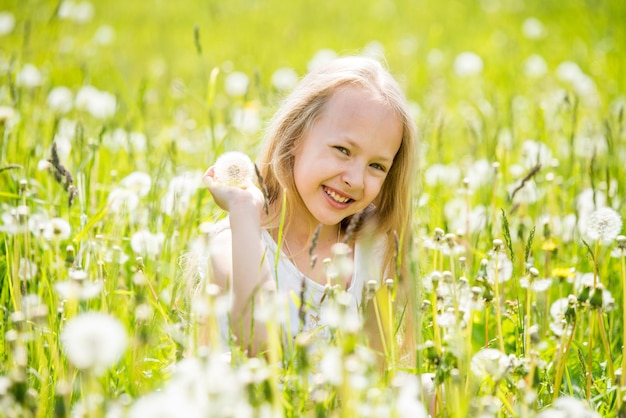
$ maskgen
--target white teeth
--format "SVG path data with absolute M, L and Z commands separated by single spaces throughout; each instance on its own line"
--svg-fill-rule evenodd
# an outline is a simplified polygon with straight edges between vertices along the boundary
M 339 195 L 332 191 L 328 189 L 325 189 L 325 193 L 333 199 L 339 203 L 345 203 L 349 201 L 350 199 Z

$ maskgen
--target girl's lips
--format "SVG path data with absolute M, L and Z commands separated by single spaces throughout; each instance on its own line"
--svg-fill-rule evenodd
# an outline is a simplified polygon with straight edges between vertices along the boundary
M 325 186 L 323 186 L 323 190 L 326 197 L 329 202 L 335 207 L 340 208 L 344 208 L 355 200 Z

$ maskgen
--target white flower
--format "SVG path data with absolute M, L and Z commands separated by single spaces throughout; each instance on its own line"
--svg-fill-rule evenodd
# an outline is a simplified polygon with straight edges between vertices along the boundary
M 371 41 L 363 48 L 362 55 L 368 57 L 373 58 L 377 60 L 384 60 L 385 56 L 385 50 L 384 46 L 381 42 L 377 41 Z
M 110 93 L 99 90 L 92 86 L 83 86 L 78 92 L 75 99 L 75 104 L 77 108 L 86 111 L 96 118 L 101 119 L 107 119 L 111 117 L 115 114 L 117 103 L 115 96 Z
M 512 277 L 513 267 L 512 262 L 504 252 L 500 251 L 494 256 L 490 258 L 487 267 L 487 273 L 488 277 L 493 284 L 497 278 L 498 282 L 502 283 L 508 281 Z
M 34 65 L 30 64 L 25 64 L 21 70 L 16 77 L 16 85 L 28 88 L 32 88 L 37 87 L 41 85 L 43 81 L 43 77 L 38 69 Z
M 43 232 L 43 238 L 50 241 L 52 240 L 59 241 L 65 240 L 69 238 L 71 233 L 71 227 L 68 221 L 62 218 L 55 217 L 51 219 L 45 226 Z
M 620 215 L 614 210 L 608 207 L 602 207 L 591 213 L 587 226 L 586 234 L 589 239 L 593 241 L 598 241 L 604 244 L 609 244 L 619 235 L 622 229 L 622 220 Z
M 0 36 L 6 35 L 12 32 L 15 26 L 15 18 L 13 14 L 7 11 L 2 11 L 0 14 Z
M 533 78 L 537 78 L 542 76 L 546 74 L 548 69 L 547 64 L 543 57 L 537 54 L 533 54 L 527 58 L 524 62 L 523 66 L 524 70 L 524 74 L 528 77 Z
M 600 418 L 601 415 L 594 411 L 589 409 L 588 405 L 581 400 L 571 397 L 558 397 L 553 403 L 551 407 L 541 412 L 537 415 L 537 418 Z
M 513 204 L 531 204 L 537 202 L 543 195 L 543 190 L 539 188 L 534 180 L 530 180 L 523 183 L 523 187 L 521 181 L 518 181 L 507 186 L 507 191 L 510 197 L 515 192 L 512 200 Z
M 173 178 L 172 179 L 169 184 L 168 191 L 161 201 L 161 208 L 163 212 L 169 216 L 172 216 L 173 214 L 184 215 L 188 210 L 192 197 L 201 185 L 201 177 L 199 173 L 193 172 L 189 172 Z
M 93 282 L 72 280 L 66 280 L 68 281 L 55 282 L 54 288 L 61 299 L 72 300 L 79 300 L 84 301 L 92 299 L 99 295 L 103 289 L 104 285 L 100 279 Z
M 59 86 L 52 89 L 48 95 L 47 100 L 47 104 L 50 109 L 54 112 L 59 113 L 67 113 L 72 109 L 73 105 L 73 95 L 72 91 L 68 88 L 63 86 Z
M 432 376 L 426 375 L 420 375 L 421 379 L 416 375 L 400 371 L 394 377 L 392 384 L 399 391 L 396 400 L 396 410 L 399 417 L 408 418 L 426 418 L 429 416 L 420 400 L 423 393 L 425 400 L 431 398 L 434 393 L 434 385 L 432 381 Z M 430 380 L 428 387 L 423 384 Z
M 603 134 L 579 134 L 574 137 L 574 153 L 577 157 L 584 158 L 589 158 L 593 156 L 599 157 L 600 156 L 606 155 L 609 150 L 608 148 L 607 141 Z
M 536 18 L 532 17 L 527 19 L 523 22 L 522 31 L 524 35 L 527 39 L 541 39 L 544 35 L 544 25 Z
M 325 48 L 317 51 L 311 59 L 307 64 L 307 70 L 310 72 L 324 64 L 334 59 L 338 56 L 334 50 Z
M 493 178 L 494 174 L 493 164 L 485 159 L 480 159 L 472 162 L 471 166 L 467 169 L 466 176 L 464 180 L 468 182 L 469 189 L 473 191 L 477 189 L 481 186 L 488 183 Z
M 430 186 L 435 186 L 438 184 L 450 186 L 458 185 L 461 177 L 461 171 L 459 167 L 455 165 L 433 164 L 425 170 L 424 175 L 425 182 Z
M 103 25 L 99 27 L 94 35 L 94 39 L 98 44 L 103 45 L 108 45 L 112 43 L 115 38 L 115 30 L 109 25 Z
M 108 206 L 109 204 L 109 210 L 113 213 L 118 213 L 124 211 L 129 212 L 133 212 L 139 205 L 139 197 L 136 191 L 123 188 L 116 188 L 110 191 L 107 201 Z
M 439 49 L 435 48 L 429 51 L 427 55 L 427 62 L 430 67 L 435 68 L 439 67 L 444 61 L 445 57 L 444 53 Z
M 487 221 L 487 209 L 482 205 L 477 205 L 471 209 L 469 215 L 467 212 L 467 202 L 461 198 L 454 198 L 447 201 L 444 205 L 444 212 L 448 224 L 449 230 L 462 234 L 468 233 L 473 233 L 484 229 Z M 469 225 L 469 231 L 466 230 Z
M 214 168 L 214 175 L 215 181 L 228 186 L 241 187 L 248 181 L 252 181 L 255 177 L 255 170 L 254 165 L 250 159 L 246 154 L 236 151 L 231 151 L 223 154 L 217 159 Z
M 292 68 L 284 67 L 276 70 L 273 74 L 271 80 L 272 84 L 277 90 L 282 91 L 288 91 L 293 89 L 296 85 L 298 83 L 299 77 L 296 71 Z
M 483 61 L 481 57 L 475 53 L 470 51 L 461 53 L 455 58 L 454 65 L 454 70 L 457 75 L 461 77 L 473 76 L 477 75 L 481 73 L 483 69 Z
M 332 347 L 332 346 L 325 350 L 322 360 L 320 362 L 320 372 L 323 377 L 325 382 L 338 387 L 343 381 L 343 364 L 341 350 L 337 347 Z
M 260 112 L 260 107 L 256 102 L 251 102 L 246 104 L 243 108 L 235 108 L 232 120 L 233 122 L 233 126 L 242 132 L 248 134 L 254 134 L 260 130 L 262 126 L 262 122 Z
M 124 352 L 127 345 L 127 332 L 119 320 L 107 314 L 96 312 L 88 312 L 75 317 L 69 320 L 63 329 L 60 338 L 63 349 L 71 363 L 79 369 L 94 371 L 95 375 L 100 375 L 117 362 Z
M 120 181 L 120 186 L 124 189 L 136 192 L 139 197 L 145 197 L 149 192 L 152 184 L 150 175 L 146 173 L 137 171 L 131 173 L 125 177 Z
M 532 140 L 526 140 L 522 145 L 522 154 L 524 162 L 524 166 L 527 168 L 531 168 L 538 164 L 540 164 L 545 167 L 551 163 L 552 159 L 552 152 L 547 145 L 541 142 L 536 141 Z
M 93 18 L 94 12 L 94 8 L 92 4 L 87 1 L 83 1 L 79 3 L 75 3 L 70 0 L 64 0 L 61 4 L 58 10 L 58 15 L 60 19 L 64 19 L 71 20 L 77 23 L 85 23 L 89 21 Z
M 475 376 L 482 380 L 490 378 L 497 382 L 504 377 L 508 370 L 511 364 L 510 358 L 505 354 L 497 349 L 483 348 L 472 357 L 470 367 Z
M 13 107 L 5 106 L 0 106 L 0 123 L 6 123 L 12 121 L 18 114 Z
M 236 71 L 227 75 L 225 82 L 225 90 L 228 95 L 232 97 L 237 97 L 245 95 L 248 89 L 249 83 L 249 77 L 245 73 Z
M 30 260 L 26 258 L 21 258 L 18 269 L 18 276 L 22 281 L 26 281 L 30 280 L 36 276 L 38 271 L 37 264 Z
M 591 102 L 592 103 L 596 103 L 598 99 L 595 83 L 592 78 L 583 72 L 576 62 L 566 61 L 559 64 L 556 70 L 557 77 L 562 81 L 571 84 L 578 95 L 583 99 Z
M 166 236 L 162 233 L 158 233 L 154 234 L 147 230 L 142 230 L 134 233 L 131 238 L 131 247 L 135 253 L 150 257 L 156 257 L 161 251 Z

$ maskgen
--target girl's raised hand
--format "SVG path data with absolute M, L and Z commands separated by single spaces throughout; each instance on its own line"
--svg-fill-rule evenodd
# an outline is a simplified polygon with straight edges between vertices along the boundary
M 237 209 L 250 210 L 255 209 L 260 215 L 263 210 L 264 206 L 264 197 L 261 191 L 250 179 L 246 179 L 241 185 L 236 186 L 225 184 L 215 179 L 215 166 L 211 166 L 204 174 L 202 178 L 203 182 L 211 193 L 217 205 L 224 210 L 230 212 L 235 208 Z

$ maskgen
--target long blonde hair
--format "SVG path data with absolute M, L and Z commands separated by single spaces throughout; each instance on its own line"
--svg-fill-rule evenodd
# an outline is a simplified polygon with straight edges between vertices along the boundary
M 411 223 L 412 179 L 415 175 L 415 169 L 417 145 L 415 124 L 410 115 L 406 99 L 398 83 L 379 61 L 361 56 L 350 56 L 335 59 L 309 73 L 283 102 L 271 120 L 265 133 L 264 146 L 257 161 L 265 186 L 269 203 L 279 202 L 284 190 L 287 198 L 287 220 L 295 209 L 304 205 L 297 191 L 293 177 L 295 152 L 300 145 L 304 135 L 311 127 L 334 93 L 341 87 L 352 85 L 367 89 L 378 96 L 395 112 L 402 121 L 403 133 L 400 147 L 373 207 L 361 218 L 360 223 L 375 234 L 386 236 L 387 242 L 383 262 L 383 269 L 387 274 L 400 273 L 395 270 L 397 244 L 394 235 L 402 236 L 402 253 L 406 253 Z M 272 213 L 267 223 L 275 225 L 280 213 Z M 346 219 L 342 224 L 344 230 L 351 219 Z

